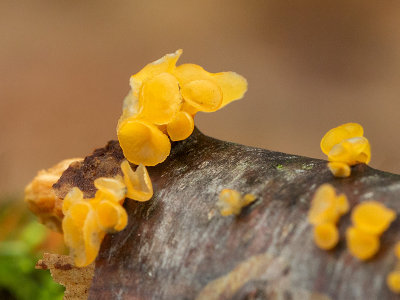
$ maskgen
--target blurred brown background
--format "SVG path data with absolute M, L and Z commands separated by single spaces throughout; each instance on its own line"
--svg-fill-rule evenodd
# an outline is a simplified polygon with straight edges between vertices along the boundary
M 199 128 L 208 135 L 249 145 L 320 158 L 319 140 L 327 130 L 342 123 L 352 121 L 362 123 L 373 148 L 372 167 L 400 173 L 400 141 L 398 134 L 400 127 L 400 1 L 279 1 L 226 0 L 112 1 L 75 1 L 69 0 L 15 1 L 1 0 L 0 8 L 0 194 L 20 193 L 25 185 L 41 168 L 48 167 L 62 159 L 89 154 L 93 149 L 116 137 L 115 128 L 120 112 L 122 100 L 129 88 L 128 77 L 142 68 L 145 64 L 179 48 L 185 49 L 180 63 L 193 62 L 201 65 L 210 71 L 233 70 L 245 76 L 249 82 L 249 90 L 244 100 L 232 104 L 217 113 L 198 115 L 196 121 Z

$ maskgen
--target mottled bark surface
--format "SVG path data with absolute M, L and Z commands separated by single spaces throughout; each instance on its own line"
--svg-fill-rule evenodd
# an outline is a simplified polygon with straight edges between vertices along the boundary
M 386 288 L 385 277 L 394 268 L 396 261 L 392 247 L 400 238 L 398 219 L 381 238 L 381 249 L 376 257 L 368 262 L 361 262 L 351 256 L 346 249 L 343 232 L 350 224 L 349 213 L 339 221 L 341 241 L 334 251 L 322 251 L 315 246 L 312 240 L 312 229 L 306 219 L 310 201 L 315 190 L 321 183 L 330 183 L 347 195 L 352 206 L 364 200 L 375 199 L 400 212 L 400 176 L 375 170 L 364 165 L 353 167 L 351 178 L 337 179 L 330 174 L 325 161 L 243 146 L 206 137 L 196 130 L 188 140 L 174 144 L 171 155 L 164 163 L 149 169 L 155 192 L 151 201 L 140 203 L 127 199 L 124 205 L 129 215 L 129 224 L 124 231 L 106 237 L 96 262 L 95 276 L 89 293 L 89 299 L 364 299 L 390 299 L 396 297 Z M 219 192 L 224 188 L 230 188 L 257 195 L 258 200 L 246 207 L 238 217 L 221 217 L 215 207 Z M 112 156 L 116 164 L 122 158 L 120 149 L 114 144 Z M 94 193 L 88 183 L 86 193 Z

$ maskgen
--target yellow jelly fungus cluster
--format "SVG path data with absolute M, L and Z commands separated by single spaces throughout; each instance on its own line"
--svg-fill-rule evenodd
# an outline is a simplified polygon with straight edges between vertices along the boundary
M 241 76 L 233 72 L 209 73 L 200 66 L 193 64 L 184 64 L 177 67 L 176 63 L 183 51 L 179 50 L 174 53 L 166 55 L 162 58 L 145 66 L 142 70 L 130 78 L 131 90 L 124 99 L 123 112 L 117 127 L 118 138 L 125 157 L 131 162 L 138 165 L 153 166 L 162 162 L 170 155 L 171 141 L 179 141 L 188 138 L 194 130 L 194 116 L 198 111 L 207 112 L 213 112 L 223 107 L 233 101 L 242 98 L 247 89 L 247 81 Z
M 73 256 L 76 266 L 81 267 L 86 266 L 93 262 L 97 255 L 102 241 L 106 233 L 122 231 L 127 224 L 127 214 L 122 205 L 126 197 L 139 201 L 147 201 L 152 197 L 153 193 L 151 182 L 146 169 L 143 165 L 138 166 L 135 172 L 132 169 L 126 160 L 120 165 L 124 176 L 118 176 L 114 178 L 101 177 L 95 180 L 94 185 L 98 189 L 93 199 L 84 199 L 84 195 L 80 189 L 75 187 L 67 194 L 63 201 L 62 209 L 64 216 L 62 223 L 65 243 L 69 247 L 71 256 Z
M 247 194 L 243 196 L 240 192 L 230 189 L 223 189 L 219 195 L 219 199 L 217 202 L 217 206 L 219 209 L 222 216 L 235 215 L 239 215 L 242 210 L 242 208 L 246 206 L 255 201 L 256 197 L 252 194 Z
M 341 216 L 347 213 L 349 209 L 347 198 L 344 194 L 337 195 L 332 185 L 328 184 L 322 184 L 317 190 L 312 200 L 310 209 L 308 215 L 308 220 L 310 224 L 314 225 L 313 236 L 314 236 L 314 240 L 317 246 L 322 249 L 327 250 L 334 248 L 337 244 L 339 240 L 339 233 L 336 224 Z
M 395 246 L 395 250 L 394 250 L 397 260 L 396 269 L 391 272 L 388 275 L 386 279 L 387 284 L 390 290 L 395 293 L 399 294 L 400 292 L 400 242 L 397 242 Z
M 396 217 L 396 215 L 394 211 L 385 207 L 382 203 L 375 201 L 367 201 L 357 205 L 352 212 L 351 218 L 353 226 L 349 227 L 346 232 L 347 247 L 352 255 L 362 260 L 367 260 L 374 256 L 378 251 L 380 247 L 380 243 L 379 238 L 381 234 L 388 229 L 391 223 Z
M 364 131 L 361 125 L 354 123 L 346 123 L 328 131 L 322 139 L 320 145 L 322 152 L 327 155 L 329 160 L 328 167 L 335 177 L 346 177 L 350 176 L 351 171 L 350 167 L 357 164 L 362 163 L 369 164 L 371 157 L 370 143 L 363 135 Z

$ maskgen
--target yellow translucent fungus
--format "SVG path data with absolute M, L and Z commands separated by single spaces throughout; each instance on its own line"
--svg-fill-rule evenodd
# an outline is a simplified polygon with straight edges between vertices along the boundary
M 349 177 L 351 172 L 350 166 L 361 163 L 369 164 L 371 157 L 370 143 L 363 135 L 364 132 L 362 126 L 356 123 L 346 123 L 330 130 L 325 134 L 320 143 L 321 149 L 328 157 L 329 162 L 328 167 L 334 176 L 339 177 Z
M 116 179 L 110 178 L 99 178 L 95 180 L 95 185 L 98 189 L 95 198 L 89 199 L 84 199 L 83 194 L 78 188 L 74 187 L 66 196 L 64 200 L 62 209 L 64 214 L 62 225 L 65 243 L 70 250 L 70 254 L 74 259 L 76 266 L 81 267 L 86 266 L 93 262 L 96 257 L 103 239 L 106 233 L 120 231 L 127 225 L 127 215 L 125 210 L 121 205 L 124 198 L 126 189 L 124 184 L 120 182 L 122 179 L 117 177 Z
M 192 117 L 194 117 L 198 111 L 195 107 L 191 106 L 189 103 L 185 102 L 184 102 L 181 108 L 182 111 L 185 112 L 189 113 Z
M 388 274 L 387 279 L 386 277 L 386 282 L 390 290 L 395 293 L 400 293 L 400 272 L 399 270 L 395 270 Z
M 96 206 L 96 211 L 98 218 L 98 222 L 101 228 L 105 230 L 109 230 L 112 229 L 116 231 L 122 230 L 127 224 L 127 214 L 125 210 L 122 206 L 108 200 L 104 200 L 99 202 Z
M 356 137 L 344 140 L 332 147 L 328 154 L 328 160 L 335 162 L 344 162 L 350 165 L 354 165 L 358 163 L 369 163 L 371 155 L 370 150 L 370 145 L 368 141 L 365 137 Z
M 138 165 L 142 164 L 146 166 L 154 166 L 164 161 L 170 153 L 171 145 L 167 136 L 154 125 L 146 121 L 130 118 L 122 122 L 118 131 L 118 138 L 125 157 L 131 162 Z
M 139 104 L 142 109 L 139 114 L 138 117 L 158 125 L 167 124 L 172 120 L 181 107 L 182 99 L 177 79 L 172 75 L 168 73 L 162 73 L 145 82 L 142 87 L 139 99 Z
M 98 224 L 98 218 L 95 212 L 93 210 L 88 213 L 83 228 L 83 235 L 85 250 L 86 261 L 84 265 L 85 266 L 93 262 L 96 258 L 100 248 L 102 240 L 103 240 L 106 233 Z M 105 230 L 109 231 L 108 229 Z
M 322 249 L 327 250 L 334 248 L 337 244 L 339 240 L 339 235 L 338 230 L 335 225 L 334 223 L 323 223 L 315 226 L 313 232 L 314 236 L 314 240 L 317 246 Z
M 212 112 L 217 110 L 222 106 L 223 95 L 221 89 L 217 84 L 212 81 L 208 80 L 194 80 L 182 86 L 182 95 L 187 102 L 192 106 L 200 111 L 208 112 Z
M 361 260 L 366 260 L 372 257 L 378 252 L 380 245 L 379 237 L 373 234 L 365 232 L 355 227 L 349 227 L 346 232 L 346 236 L 347 244 L 349 250 L 351 254 Z
M 395 254 L 398 259 L 400 259 L 400 242 L 397 242 L 395 246 Z
M 326 133 L 322 139 L 320 144 L 322 152 L 327 155 L 334 146 L 338 144 L 344 140 L 356 137 L 362 137 L 364 132 L 364 131 L 361 125 L 356 123 L 346 123 L 330 130 Z
M 242 98 L 244 94 L 247 90 L 247 82 L 245 78 L 238 74 L 234 72 L 230 72 L 210 73 L 205 70 L 200 66 L 193 64 L 184 64 L 177 67 L 174 73 L 178 79 L 179 82 L 182 88 L 183 87 L 193 81 L 198 80 L 210 81 L 214 83 L 219 86 L 222 92 L 223 99 L 222 100 L 221 107 L 223 107 L 231 102 Z
M 346 177 L 350 176 L 351 172 L 351 169 L 349 165 L 345 163 L 341 162 L 329 162 L 328 165 L 328 167 L 332 174 L 336 177 Z
M 139 201 L 146 201 L 150 199 L 153 195 L 153 190 L 151 181 L 148 173 L 145 166 L 141 165 L 137 167 L 136 171 L 133 171 L 128 161 L 124 160 L 121 164 L 121 169 L 124 175 L 124 182 L 127 189 L 126 196 L 128 198 Z
M 322 184 L 316 191 L 311 203 L 310 209 L 308 215 L 308 222 L 315 226 L 313 232 L 315 244 L 320 248 L 326 250 L 332 249 L 337 245 L 339 238 L 338 230 L 336 224 L 340 217 L 348 212 L 349 208 L 349 204 L 346 195 L 343 194 L 337 195 L 332 185 L 328 184 Z
M 169 136 L 172 141 L 178 141 L 183 140 L 189 137 L 192 133 L 194 129 L 194 121 L 192 116 L 188 113 L 184 111 L 181 111 L 176 114 L 174 118 L 167 126 L 167 131 Z
M 367 233 L 376 235 L 380 235 L 386 230 L 387 230 L 391 223 L 396 217 L 396 212 L 386 207 L 382 203 L 375 201 L 365 201 L 356 206 L 353 210 L 351 217 L 353 225 L 359 229 Z
M 186 64 L 176 67 L 176 63 L 183 51 L 178 49 L 175 53 L 168 54 L 156 61 L 147 65 L 135 75 L 131 76 L 130 81 L 131 90 L 124 100 L 123 111 L 117 127 L 118 138 L 124 154 L 128 161 L 137 165 L 154 166 L 164 161 L 169 154 L 171 146 L 168 137 L 173 141 L 179 141 L 188 138 L 193 131 L 194 127 L 193 117 L 198 111 L 213 112 L 233 101 L 242 98 L 247 89 L 247 81 L 241 76 L 233 72 L 209 73 L 199 66 L 192 64 Z
M 66 214 L 70 208 L 72 204 L 81 202 L 83 200 L 84 196 L 82 192 L 79 188 L 75 187 L 73 187 L 70 191 L 65 197 L 63 201 L 62 210 L 64 214 Z
M 219 199 L 217 205 L 219 209 L 222 216 L 237 215 L 241 212 L 242 208 L 248 205 L 253 202 L 257 198 L 251 194 L 247 194 L 243 197 L 240 192 L 232 189 L 223 189 L 219 195 Z
M 81 267 L 88 265 L 94 261 L 98 253 L 102 241 L 106 233 L 111 233 L 123 230 L 127 226 L 128 218 L 126 211 L 122 205 L 126 197 L 139 201 L 147 201 L 152 197 L 153 193 L 151 181 L 145 166 L 139 165 L 134 172 L 128 161 L 124 160 L 121 164 L 121 169 L 123 176 L 117 176 L 113 178 L 102 177 L 95 179 L 94 184 L 97 190 L 93 199 L 84 199 L 84 195 L 80 189 L 76 187 L 72 188 L 63 200 L 62 211 L 65 214 L 62 222 L 62 227 L 64 234 L 64 240 L 74 259 L 76 266 Z
M 119 176 L 115 178 L 112 178 L 103 177 L 95 179 L 94 182 L 94 186 L 97 188 L 96 197 L 98 199 L 104 198 L 112 200 L 116 202 L 118 202 L 124 200 L 126 192 L 126 187 L 124 183 L 122 178 Z
M 339 217 L 347 212 L 349 208 L 347 197 L 343 194 L 337 196 L 335 191 L 332 185 L 328 184 L 322 184 L 317 190 L 312 200 L 310 209 L 308 215 L 308 220 L 311 224 L 316 225 L 324 223 L 332 223 L 334 224 L 338 221 Z

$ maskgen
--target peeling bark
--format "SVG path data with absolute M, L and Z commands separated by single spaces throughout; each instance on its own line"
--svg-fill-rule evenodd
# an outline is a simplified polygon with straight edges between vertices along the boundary
M 346 249 L 344 233 L 350 222 L 349 214 L 341 218 L 339 225 L 341 241 L 333 251 L 322 251 L 315 246 L 312 239 L 312 227 L 308 225 L 306 217 L 310 201 L 316 188 L 323 183 L 331 183 L 339 192 L 347 194 L 351 207 L 364 200 L 378 200 L 399 213 L 400 176 L 376 170 L 364 165 L 359 165 L 353 168 L 351 177 L 343 179 L 334 178 L 326 167 L 326 161 L 254 148 L 221 141 L 207 137 L 196 130 L 189 139 L 173 144 L 171 154 L 165 162 L 155 167 L 148 168 L 154 187 L 154 196 L 150 201 L 141 203 L 127 199 L 124 204 L 129 216 L 129 223 L 125 230 L 116 234 L 106 236 L 97 259 L 94 279 L 89 294 L 89 299 L 311 299 L 391 299 L 396 297 L 387 288 L 385 282 L 386 275 L 394 268 L 396 261 L 393 251 L 394 243 L 400 239 L 399 229 L 400 223 L 397 219 L 381 239 L 381 249 L 375 258 L 367 262 L 361 262 L 351 256 Z M 111 142 L 106 148 L 98 150 L 79 167 L 71 168 L 64 173 L 54 188 L 60 197 L 65 195 L 66 187 L 75 184 L 90 196 L 95 190 L 91 183 L 96 176 L 113 175 L 118 173 L 119 164 L 123 157 L 117 142 Z M 238 217 L 220 217 L 215 206 L 219 192 L 224 188 L 232 188 L 244 193 L 251 193 L 257 195 L 257 201 L 246 207 Z M 104 160 L 108 167 L 98 171 Z
M 88 293 L 94 273 L 94 263 L 84 268 L 78 268 L 74 266 L 72 257 L 62 255 L 45 253 L 42 260 L 39 260 L 36 265 L 36 269 L 49 270 L 55 282 L 59 283 L 65 287 L 63 300 L 83 300 L 88 298 Z

